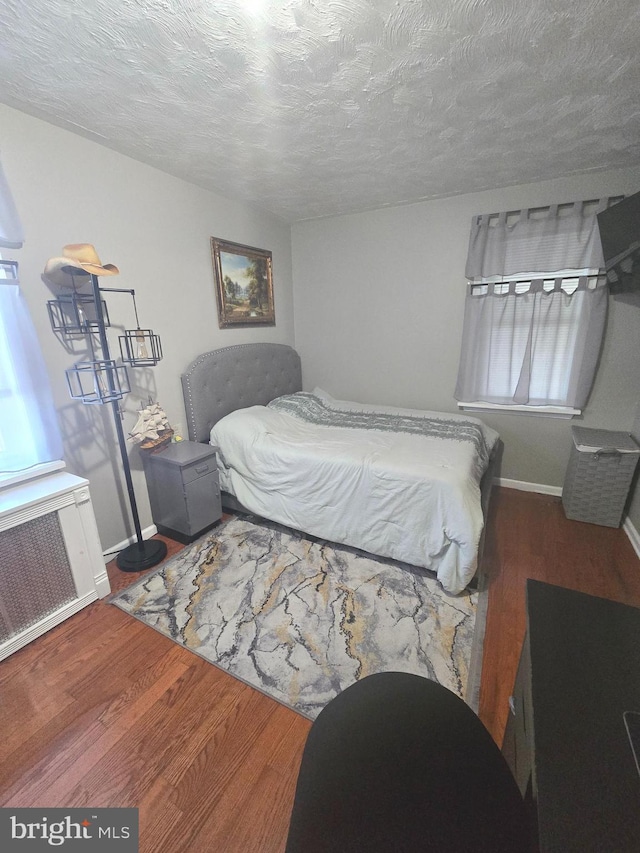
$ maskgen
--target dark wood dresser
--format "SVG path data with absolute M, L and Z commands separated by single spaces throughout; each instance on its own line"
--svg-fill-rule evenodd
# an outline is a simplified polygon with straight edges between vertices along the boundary
M 527 629 L 502 750 L 524 794 L 531 798 L 541 853 L 590 853 L 638 853 L 640 849 L 640 776 L 625 724 L 625 712 L 640 712 L 640 609 L 533 580 L 527 580 Z M 626 719 L 640 721 L 640 716 Z

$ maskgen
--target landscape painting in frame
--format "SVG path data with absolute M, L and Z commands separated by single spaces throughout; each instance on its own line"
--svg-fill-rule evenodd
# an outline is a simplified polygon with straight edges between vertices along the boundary
M 259 325 L 275 325 L 275 315 L 272 276 L 272 253 L 268 251 L 211 237 L 212 257 L 215 277 L 219 324 L 220 328 L 226 328 Z

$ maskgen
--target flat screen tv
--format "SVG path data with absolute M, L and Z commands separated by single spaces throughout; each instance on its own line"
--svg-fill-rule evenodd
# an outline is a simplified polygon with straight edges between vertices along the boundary
M 640 292 L 640 191 L 627 197 L 597 215 L 606 271 L 612 293 Z

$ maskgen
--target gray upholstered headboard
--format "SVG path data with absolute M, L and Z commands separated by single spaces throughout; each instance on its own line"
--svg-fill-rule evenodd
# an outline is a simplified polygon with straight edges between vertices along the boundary
M 302 390 L 301 368 L 300 359 L 296 351 L 287 345 L 267 343 L 259 343 L 232 346 L 219 349 L 201 355 L 191 363 L 181 378 L 190 440 L 208 444 L 211 427 L 220 419 L 236 409 L 257 405 L 265 405 L 276 397 Z

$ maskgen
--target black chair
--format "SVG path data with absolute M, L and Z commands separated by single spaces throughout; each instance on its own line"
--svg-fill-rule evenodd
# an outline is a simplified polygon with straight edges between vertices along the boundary
M 346 689 L 324 708 L 311 727 L 302 759 L 285 853 L 366 853 L 406 851 L 513 853 L 530 850 L 526 812 L 522 797 L 501 752 L 477 716 L 459 697 L 435 682 L 412 674 L 394 672 L 371 675 Z

